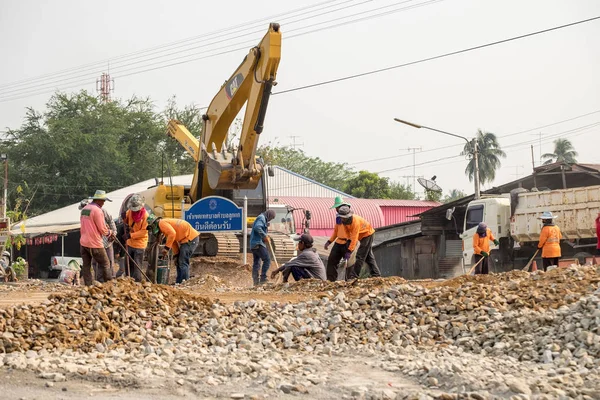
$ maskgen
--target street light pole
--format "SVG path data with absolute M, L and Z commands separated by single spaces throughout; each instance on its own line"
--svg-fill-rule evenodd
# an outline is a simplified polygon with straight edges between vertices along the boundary
M 430 130 L 455 137 L 465 140 L 467 144 L 471 144 L 473 148 L 474 166 L 474 190 L 475 200 L 480 198 L 479 171 L 478 154 L 479 154 L 478 147 L 477 138 L 473 138 L 470 142 L 466 137 L 455 134 L 437 129 L 395 118 L 394 119 L 395 121 L 418 129 L 424 128 Z

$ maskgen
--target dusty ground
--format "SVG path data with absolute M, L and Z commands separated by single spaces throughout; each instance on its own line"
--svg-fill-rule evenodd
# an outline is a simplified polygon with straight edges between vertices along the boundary
M 117 379 L 108 373 L 66 374 L 66 381 L 41 380 L 39 373 L 7 367 L 0 363 L 2 399 L 77 399 L 91 397 L 101 399 L 146 399 L 205 398 L 286 399 L 299 398 L 324 399 L 387 399 L 386 392 L 397 393 L 423 391 L 431 395 L 414 399 L 436 399 L 436 384 L 426 384 L 430 379 L 417 376 L 431 369 L 420 361 L 420 351 L 409 346 L 404 353 L 366 353 L 358 351 L 320 356 L 318 370 L 328 383 L 309 385 L 309 393 L 294 392 L 287 394 L 280 390 L 269 390 L 254 381 L 232 383 L 226 380 L 216 385 L 207 384 L 205 375 L 200 375 L 196 380 L 188 375 L 185 381 L 157 377 Z M 343 292 L 348 298 L 363 299 L 376 296 L 372 292 L 403 287 L 408 282 L 401 278 L 381 278 L 331 283 L 311 280 L 288 284 L 268 284 L 255 288 L 251 286 L 251 269 L 232 259 L 195 259 L 192 268 L 192 280 L 181 286 L 176 286 L 175 297 L 188 293 L 206 297 L 225 306 L 257 300 L 268 302 L 293 304 L 332 299 Z M 423 288 L 428 299 L 438 299 L 443 308 L 452 301 L 460 305 L 466 292 L 476 292 L 482 303 L 498 300 L 497 286 L 502 283 L 502 296 L 512 309 L 538 310 L 563 308 L 596 290 L 600 281 L 598 272 L 594 269 L 586 269 L 573 276 L 560 269 L 541 275 L 530 275 L 521 271 L 489 276 L 463 276 L 448 280 L 434 280 L 412 281 L 413 285 Z M 22 304 L 43 304 L 53 293 L 81 291 L 81 287 L 72 287 L 39 281 L 27 281 L 14 284 L 0 284 L 0 309 Z M 511 363 L 505 370 L 495 370 L 494 363 L 516 362 L 498 353 L 498 358 L 476 354 L 465 355 L 462 366 L 481 362 L 483 372 L 495 375 L 505 374 L 510 382 Z M 551 366 L 523 360 L 516 365 L 536 377 Z M 450 362 L 461 362 L 461 353 L 448 355 Z M 296 358 L 299 353 L 292 347 L 282 353 Z M 396 357 L 407 357 L 407 363 L 413 369 L 402 370 L 404 362 Z M 440 357 L 436 351 L 427 355 L 435 366 L 435 357 Z M 570 398 L 568 390 L 564 395 L 538 398 Z M 500 398 L 537 399 L 522 394 L 521 397 L 493 397 Z M 589 398 L 600 398 L 600 392 L 590 392 Z M 477 389 L 477 384 L 471 383 L 467 388 L 466 392 Z M 289 379 L 283 369 L 278 379 Z M 524 381 L 531 381 L 532 377 L 520 376 Z M 425 295 L 415 293 L 415 299 Z M 489 398 L 477 395 L 469 398 Z M 245 397 L 235 397 L 239 392 Z

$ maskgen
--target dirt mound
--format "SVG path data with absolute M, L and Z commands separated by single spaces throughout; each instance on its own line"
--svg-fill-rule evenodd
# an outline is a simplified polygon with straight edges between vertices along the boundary
M 146 332 L 153 331 L 165 337 L 176 337 L 192 319 L 194 315 L 205 313 L 212 303 L 208 300 L 164 285 L 140 284 L 128 279 L 119 280 L 80 289 L 69 293 L 51 295 L 47 303 L 36 306 L 23 305 L 0 311 L 0 352 L 62 348 L 68 348 L 86 351 L 91 351 L 99 344 L 105 348 L 110 348 L 117 345 L 142 343 Z

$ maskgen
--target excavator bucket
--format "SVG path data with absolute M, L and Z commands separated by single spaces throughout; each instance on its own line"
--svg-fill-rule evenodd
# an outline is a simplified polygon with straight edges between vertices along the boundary
M 204 159 L 207 177 L 209 185 L 212 189 L 253 189 L 257 187 L 262 173 L 262 168 L 258 163 L 255 170 L 244 169 L 242 166 L 235 165 L 235 156 L 231 153 L 226 151 L 218 152 L 214 150 L 210 153 L 203 150 Z

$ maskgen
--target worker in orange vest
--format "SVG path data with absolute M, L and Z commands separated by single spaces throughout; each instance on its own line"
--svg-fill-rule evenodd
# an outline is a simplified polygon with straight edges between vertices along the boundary
M 489 268 L 490 242 L 493 242 L 496 246 L 500 243 L 496 240 L 491 231 L 483 221 L 478 226 L 476 232 L 473 237 L 473 246 L 476 263 L 480 262 L 475 271 L 475 274 L 489 274 Z M 479 261 L 483 258 L 483 261 Z
M 348 279 L 354 279 L 358 278 L 364 263 L 367 263 L 371 277 L 380 277 L 381 275 L 372 250 L 373 238 L 375 231 L 367 220 L 355 214 L 348 206 L 343 206 L 338 209 L 338 214 L 342 221 L 342 225 L 347 234 L 348 244 L 344 257 L 347 261 L 356 247 L 360 243 L 359 247 L 356 254 L 356 261 L 353 267 L 350 268 Z
M 563 238 L 559 228 L 554 224 L 553 220 L 558 217 L 547 211 L 542 213 L 541 219 L 543 224 L 538 245 L 538 249 L 542 249 L 542 259 L 544 272 L 550 265 L 558 266 L 558 262 L 561 256 L 560 240 Z
M 175 258 L 177 272 L 176 283 L 180 284 L 184 281 L 190 279 L 190 259 L 199 243 L 199 237 L 200 233 L 193 228 L 189 222 L 180 219 L 156 217 L 153 213 L 147 217 L 148 228 L 157 236 L 160 231 L 166 237 L 166 243 L 162 253 L 163 257 L 167 255 L 169 250 L 172 250 Z

